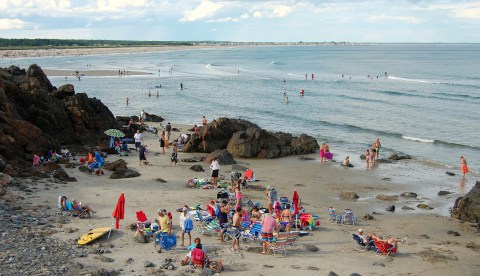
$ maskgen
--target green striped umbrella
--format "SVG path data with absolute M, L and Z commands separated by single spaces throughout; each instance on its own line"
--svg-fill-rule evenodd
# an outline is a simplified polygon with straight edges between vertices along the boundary
M 120 138 L 125 136 L 125 134 L 119 130 L 115 129 L 109 129 L 104 132 L 104 133 L 109 136 L 113 137 L 117 137 Z

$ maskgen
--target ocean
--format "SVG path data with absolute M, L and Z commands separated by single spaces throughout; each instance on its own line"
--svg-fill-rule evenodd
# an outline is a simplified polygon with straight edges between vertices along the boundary
M 380 44 L 376 45 L 330 46 L 282 46 L 198 49 L 160 52 L 85 56 L 31 58 L 0 61 L 2 68 L 14 64 L 25 68 L 34 62 L 45 69 L 94 70 L 120 70 L 149 72 L 151 75 L 135 76 L 84 77 L 79 81 L 73 77 L 49 77 L 56 87 L 69 82 L 74 84 L 76 92 L 86 92 L 89 96 L 99 98 L 116 115 L 135 115 L 143 110 L 164 117 L 168 121 L 187 124 L 200 124 L 203 114 L 209 121 L 219 117 L 243 118 L 269 130 L 290 132 L 295 135 L 306 133 L 317 138 L 319 142 L 327 142 L 339 161 L 346 155 L 355 156 L 362 155 L 376 137 L 380 138 L 383 147 L 381 153 L 384 157 L 393 152 L 411 155 L 421 162 L 459 173 L 460 156 L 465 156 L 472 171 L 477 172 L 480 164 L 480 44 Z M 131 103 L 127 106 L 124 98 L 128 96 Z M 288 104 L 284 100 L 284 92 L 289 98 Z M 302 88 L 305 92 L 303 97 L 299 92 Z M 160 97 L 154 96 L 158 90 Z M 180 91 L 180 82 L 184 88 Z

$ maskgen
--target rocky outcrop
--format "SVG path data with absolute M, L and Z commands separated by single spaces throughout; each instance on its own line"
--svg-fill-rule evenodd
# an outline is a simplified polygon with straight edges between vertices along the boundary
M 40 67 L 32 64 L 27 71 L 12 66 L 7 69 L 0 67 L 0 155 L 4 156 L 7 161 L 22 159 L 26 156 L 32 154 L 44 154 L 51 149 L 60 150 L 60 144 L 94 144 L 102 137 L 104 129 L 115 128 L 119 126 L 110 110 L 99 100 L 95 98 L 90 98 L 84 93 L 76 94 L 73 85 L 64 85 L 58 89 L 52 85 Z
M 315 138 L 304 134 L 294 138 L 291 134 L 282 132 L 272 132 L 262 129 L 256 125 L 248 121 L 240 119 L 219 118 L 213 121 L 201 129 L 198 135 L 193 135 L 184 148 L 184 152 L 212 152 L 218 149 L 227 149 L 234 157 L 253 158 L 274 158 L 298 154 L 306 154 L 315 152 L 318 148 L 318 144 Z
M 393 160 L 397 161 L 398 160 L 411 159 L 411 156 L 409 155 L 401 155 L 394 153 L 395 154 L 391 154 L 387 159 L 389 160 Z
M 209 164 L 211 164 L 212 160 L 216 157 L 220 165 L 231 165 L 236 164 L 236 162 L 231 154 L 226 150 L 216 150 L 205 157 L 204 163 Z
M 127 165 L 126 161 L 122 159 L 119 159 L 113 162 L 105 162 L 104 167 L 102 167 L 106 170 L 114 171 L 118 171 L 123 169 L 127 169 Z
M 114 179 L 129 178 L 137 177 L 141 175 L 139 172 L 129 169 L 124 169 L 122 170 L 117 171 L 113 172 L 110 176 L 110 179 Z
M 480 223 L 480 181 L 477 181 L 475 185 L 464 197 L 460 197 L 456 199 L 455 203 L 451 212 L 451 216 L 458 219 L 476 223 Z

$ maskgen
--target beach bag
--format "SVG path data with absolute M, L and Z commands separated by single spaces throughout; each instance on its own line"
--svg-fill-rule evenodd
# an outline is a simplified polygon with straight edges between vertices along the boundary
M 184 232 L 187 233 L 191 232 L 192 231 L 194 227 L 193 224 L 193 220 L 189 218 L 187 218 L 184 222 Z
M 215 259 L 211 261 L 210 262 L 210 267 L 212 271 L 216 273 L 220 273 L 224 270 L 222 261 L 219 259 Z
M 164 234 L 159 236 L 160 240 L 160 244 L 163 249 L 168 250 L 176 246 L 176 237 L 173 233 L 170 235 Z
M 215 212 L 215 216 L 218 217 L 219 217 L 220 213 L 221 206 L 217 204 L 216 207 Z

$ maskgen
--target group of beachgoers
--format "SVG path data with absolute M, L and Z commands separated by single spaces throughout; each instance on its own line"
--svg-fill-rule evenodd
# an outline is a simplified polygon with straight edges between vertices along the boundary
M 379 138 L 376 138 L 373 142 L 369 149 L 367 147 L 365 154 L 365 158 L 367 167 L 375 165 L 376 160 L 378 160 L 380 150 L 382 146 Z

